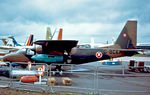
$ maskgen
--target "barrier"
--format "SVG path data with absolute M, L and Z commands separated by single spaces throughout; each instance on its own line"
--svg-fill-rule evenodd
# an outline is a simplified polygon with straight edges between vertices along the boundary
M 71 86 L 72 84 L 72 79 L 71 79 L 67 77 L 62 77 L 62 84 L 66 86 Z
M 54 85 L 52 86 L 56 85 L 56 79 L 53 77 L 49 78 L 48 77 L 47 85 Z
M 128 67 L 127 65 L 117 66 L 104 66 L 97 62 L 95 65 L 80 65 L 62 64 L 58 64 L 63 66 L 62 69 L 62 75 L 59 75 L 59 73 L 54 73 L 57 75 L 53 75 L 53 70 L 56 64 L 52 64 L 48 66 L 48 65 L 43 63 L 33 64 L 32 69 L 28 70 L 28 68 L 24 69 L 20 69 L 22 70 L 26 70 L 32 72 L 36 72 L 34 73 L 37 77 L 39 73 L 43 74 L 43 72 L 39 72 L 37 68 L 38 67 L 43 68 L 43 65 L 45 65 L 44 75 L 42 76 L 41 77 L 41 82 L 40 84 L 28 83 L 22 83 L 20 80 L 21 77 L 25 75 L 21 74 L 23 75 L 18 75 L 12 72 L 18 69 L 10 66 L 10 78 L 6 78 L 8 79 L 7 81 L 3 80 L 0 80 L 0 84 L 8 84 L 8 87 L 25 90 L 36 91 L 56 92 L 70 92 L 75 93 L 92 94 L 96 94 L 103 95 L 108 94 L 115 95 L 123 93 L 126 94 L 130 94 L 132 93 L 138 95 L 136 94 L 142 95 L 141 93 L 145 93 L 143 95 L 148 94 L 150 93 L 149 91 L 150 91 L 149 85 L 145 81 L 143 85 L 140 81 L 145 80 L 149 81 L 148 80 L 150 76 L 149 74 L 141 74 L 134 72 L 132 72 L 128 71 Z M 123 62 L 123 64 L 127 64 L 129 62 Z M 133 81 L 139 80 L 139 83 Z M 119 86 L 121 85 L 125 85 L 126 86 Z M 128 83 L 124 84 L 124 82 Z M 139 88 L 137 86 L 138 84 Z M 112 86 L 115 85 L 117 86 Z

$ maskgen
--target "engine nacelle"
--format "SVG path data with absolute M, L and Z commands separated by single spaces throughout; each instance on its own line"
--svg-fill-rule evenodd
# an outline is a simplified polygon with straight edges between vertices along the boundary
M 53 63 L 61 63 L 65 60 L 63 60 L 63 55 L 56 55 L 42 54 L 38 54 L 31 57 L 31 58 L 36 61 L 40 62 Z

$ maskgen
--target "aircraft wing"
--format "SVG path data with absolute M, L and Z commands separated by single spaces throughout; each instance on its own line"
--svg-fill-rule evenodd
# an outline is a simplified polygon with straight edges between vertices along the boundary
M 70 52 L 73 47 L 77 47 L 76 46 L 78 42 L 79 41 L 73 40 L 41 40 L 34 42 L 35 44 L 42 45 L 42 53 L 44 54 L 48 54 L 55 53 L 60 55 L 64 53 L 66 50 L 67 53 L 71 53 Z

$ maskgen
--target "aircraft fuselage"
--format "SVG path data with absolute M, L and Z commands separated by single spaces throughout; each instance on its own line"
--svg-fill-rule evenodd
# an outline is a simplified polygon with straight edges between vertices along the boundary
M 68 62 L 66 63 L 73 64 L 82 64 L 84 63 L 96 61 L 108 59 L 119 57 L 126 56 L 131 56 L 135 54 L 137 52 L 132 51 L 134 52 L 129 51 L 131 52 L 127 51 L 122 51 L 115 49 L 99 48 L 101 49 L 84 49 L 76 48 L 72 48 L 71 53 L 70 51 L 69 57 L 66 57 L 66 55 L 63 55 L 63 61 L 60 63 Z M 36 59 L 35 61 L 32 57 L 36 55 L 31 55 L 25 54 L 24 51 L 21 55 L 21 53 L 12 54 L 8 55 L 2 59 L 5 61 L 16 62 L 27 62 L 31 61 L 34 62 L 32 61 L 38 62 Z M 52 63 L 55 61 L 49 62 L 51 61 L 47 62 L 48 63 Z M 39 62 L 44 62 L 44 63 L 46 62 L 41 60 Z M 52 56 L 52 54 L 45 54 L 48 55 Z M 40 57 L 36 57 L 39 59 L 40 59 Z M 68 60 L 71 60 L 69 63 Z M 54 57 L 53 58 L 56 56 L 54 55 L 53 55 Z M 56 62 L 58 62 L 57 60 Z
M 125 56 L 131 56 L 135 54 L 137 52 L 133 51 L 128 52 L 130 51 L 122 51 L 115 49 L 109 49 L 105 48 L 97 49 L 83 49 L 75 48 L 77 49 L 72 49 L 71 56 L 72 62 L 70 63 L 75 64 L 80 64 L 90 62 L 101 60 L 109 59 L 114 58 Z

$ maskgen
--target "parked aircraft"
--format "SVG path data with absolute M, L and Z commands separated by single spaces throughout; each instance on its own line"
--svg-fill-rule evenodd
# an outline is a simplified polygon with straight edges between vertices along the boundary
M 79 64 L 96 61 L 101 60 L 109 59 L 118 57 L 127 56 L 131 56 L 135 54 L 137 54 L 136 46 L 137 28 L 137 21 L 127 21 L 127 22 L 125 26 L 119 36 L 114 45 L 108 46 L 103 48 L 95 49 L 88 48 L 84 49 L 78 48 L 76 47 L 78 42 L 79 41 L 73 40 L 41 40 L 34 42 L 35 44 L 39 45 L 41 45 L 30 50 L 28 50 L 20 51 L 15 54 L 6 55 L 3 59 L 4 61 L 15 62 L 19 62 L 20 64 L 23 62 L 42 62 L 50 64 L 53 63 L 62 63 Z M 61 66 L 56 66 L 56 70 L 57 69 L 61 70 Z M 29 51 L 34 51 L 34 55 L 33 52 L 31 55 Z
M 1 38 L 3 39 L 0 39 L 1 40 L 3 41 L 5 47 L 7 44 L 6 38 Z
M 64 29 L 60 28 L 58 36 L 58 40 L 62 40 L 62 34 L 63 30 Z
M 16 46 L 23 46 L 21 44 L 17 43 L 17 42 L 14 37 L 15 36 L 11 36 L 7 38 L 13 39 L 12 40 L 14 44 L 14 48 Z
M 53 33 L 53 35 L 52 35 L 50 27 L 47 27 L 46 40 L 52 40 L 56 32 L 56 28 L 55 31 Z M 62 35 L 63 29 L 61 27 L 59 30 L 58 38 L 56 39 L 61 40 L 62 40 Z
M 26 45 L 24 46 L 20 46 L 22 45 L 18 44 L 14 38 L 14 36 L 13 38 L 12 36 L 8 38 L 12 38 L 15 45 L 15 46 L 10 45 L 6 44 L 5 46 L 0 46 L 1 53 L 0 54 L 0 55 L 4 56 L 5 54 L 9 54 L 11 52 L 15 52 L 22 48 L 33 48 L 31 47 L 33 44 L 33 36 L 32 33 L 29 37 L 29 38 Z M 6 43 L 7 43 L 7 42 L 5 39 Z
M 139 52 L 139 53 L 143 55 L 148 56 L 150 55 L 150 43 L 138 43 L 137 45 L 137 49 L 143 49 L 143 50 Z
M 81 48 L 101 48 L 109 46 L 114 45 L 114 44 L 113 40 L 112 43 L 108 44 L 109 43 L 96 43 L 94 42 L 94 38 L 91 38 L 91 42 L 90 43 L 86 43 L 78 44 L 78 47 Z
M 52 38 L 52 36 L 50 27 L 47 27 L 46 38 L 46 40 L 51 40 Z

